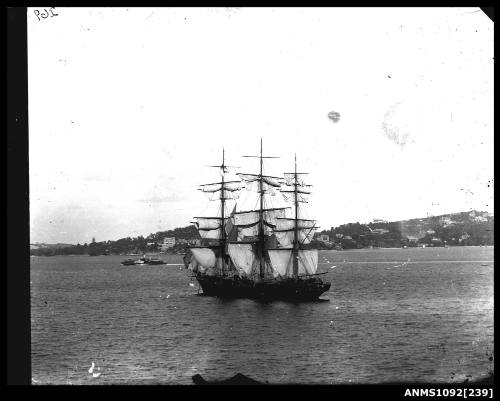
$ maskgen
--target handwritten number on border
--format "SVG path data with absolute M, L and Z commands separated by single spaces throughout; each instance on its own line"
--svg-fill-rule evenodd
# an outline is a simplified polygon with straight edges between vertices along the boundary
M 54 17 L 59 15 L 54 12 L 55 7 L 51 7 L 47 10 L 48 9 L 43 9 L 43 11 L 36 9 L 34 11 L 35 16 L 37 16 L 38 20 L 41 21 L 41 19 L 45 19 L 49 17 Z

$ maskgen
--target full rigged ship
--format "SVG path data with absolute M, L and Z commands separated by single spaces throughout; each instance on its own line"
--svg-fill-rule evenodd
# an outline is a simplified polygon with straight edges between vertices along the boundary
M 262 155 L 262 139 L 259 156 L 245 156 L 259 159 L 260 169 L 258 174 L 249 174 L 237 173 L 239 181 L 225 179 L 229 166 L 225 165 L 224 149 L 221 165 L 211 166 L 220 169 L 221 182 L 200 185 L 200 190 L 209 196 L 210 200 L 220 202 L 219 214 L 212 217 L 195 217 L 195 223 L 203 242 L 203 246 L 191 247 L 184 259 L 187 268 L 191 269 L 202 290 L 204 295 L 226 298 L 249 298 L 267 300 L 309 301 L 318 299 L 320 295 L 329 290 L 331 284 L 319 278 L 323 273 L 317 273 L 318 261 L 318 249 L 307 249 L 316 229 L 315 221 L 303 218 L 300 203 L 307 203 L 305 197 L 310 194 L 302 176 L 307 173 L 297 172 L 296 156 L 294 173 L 284 173 L 284 177 L 276 177 L 263 174 L 263 165 L 264 159 L 276 157 Z M 237 204 L 228 214 L 228 203 L 238 199 L 243 187 L 257 195 L 255 209 L 245 211 L 237 210 Z M 291 207 L 269 207 L 269 197 L 280 191 L 285 201 L 293 203 Z

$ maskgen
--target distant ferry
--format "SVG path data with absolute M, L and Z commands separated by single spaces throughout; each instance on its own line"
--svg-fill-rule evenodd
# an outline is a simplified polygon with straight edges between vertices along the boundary
M 146 264 L 153 265 L 159 265 L 166 264 L 166 262 L 165 261 L 158 258 L 149 258 L 144 255 L 144 256 L 140 258 L 135 260 L 133 259 L 127 259 L 121 262 L 121 265 L 127 266 L 134 265 L 142 265 Z
M 158 258 L 151 258 L 145 263 L 152 265 L 157 265 L 166 264 L 166 262 L 165 261 Z

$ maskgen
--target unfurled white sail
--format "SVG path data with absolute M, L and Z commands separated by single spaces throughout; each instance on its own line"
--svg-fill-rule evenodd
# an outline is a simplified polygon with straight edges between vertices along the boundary
M 294 202 L 295 200 L 295 194 L 290 192 L 281 192 L 283 197 L 286 202 Z M 307 197 L 308 193 L 304 193 L 297 193 L 297 201 L 303 203 L 307 203 Z
M 234 224 L 247 226 L 259 222 L 259 211 L 245 211 L 243 212 L 236 212 L 234 215 Z M 273 209 L 263 209 L 263 220 L 267 223 L 271 225 L 275 226 L 277 218 L 285 217 L 286 208 L 277 208 Z
M 262 181 L 263 184 L 267 184 L 274 187 L 280 187 L 281 183 L 280 184 L 281 178 L 277 177 L 254 174 L 252 174 L 238 173 L 237 175 L 243 180 L 247 183 L 249 183 L 257 181 Z
M 194 257 L 192 257 L 188 266 L 188 269 L 194 272 L 200 271 L 199 270 L 203 272 L 204 268 L 200 265 Z M 201 270 L 200 268 L 201 266 Z
M 299 219 L 296 220 L 292 218 L 277 218 L 276 230 L 294 230 L 296 222 L 297 220 L 297 227 L 300 229 L 310 229 L 314 227 L 315 225 L 315 221 L 313 220 Z
M 217 229 L 208 229 L 204 230 L 200 229 L 198 230 L 201 238 L 204 239 L 220 239 L 221 237 L 222 230 L 219 228 Z
M 258 223 L 253 224 L 255 225 L 245 226 L 238 226 L 238 237 L 239 239 L 243 239 L 245 237 L 251 237 L 258 236 L 259 232 L 259 227 Z
M 225 192 L 224 195 L 224 199 L 227 200 L 234 200 L 239 199 L 240 195 L 240 192 L 234 191 L 232 192 Z M 219 199 L 218 197 L 217 199 Z
M 259 181 L 251 181 L 246 183 L 245 187 L 247 191 L 256 192 L 260 192 L 260 185 Z M 268 194 L 274 196 L 276 193 L 276 186 L 267 184 L 263 182 L 262 185 L 262 189 L 264 193 L 264 194 Z
M 293 253 L 291 249 L 281 249 L 277 250 L 270 250 L 268 251 L 270 258 L 274 277 L 293 277 Z M 311 275 L 316 273 L 318 262 L 318 252 L 315 248 L 314 250 L 298 250 L 298 275 Z
M 238 231 L 238 239 L 242 240 L 246 237 L 257 237 L 259 234 L 259 227 L 258 222 L 253 225 L 245 226 L 239 226 L 237 227 Z M 270 227 L 266 225 L 263 226 L 264 230 L 264 235 L 269 236 L 273 234 L 273 229 Z
M 294 230 L 280 231 L 274 230 L 274 234 L 276 235 L 277 239 L 281 245 L 281 246 L 285 247 L 289 247 L 293 244 L 294 238 Z M 298 240 L 300 244 L 306 244 L 310 243 L 314 235 L 315 229 L 298 229 Z
M 216 256 L 214 252 L 210 249 L 208 248 L 191 248 L 191 253 L 192 251 L 193 256 L 197 263 L 205 268 L 213 268 L 216 264 Z
M 198 229 L 203 230 L 208 230 L 217 229 L 221 227 L 221 224 L 222 218 L 218 217 L 195 217 Z
M 284 173 L 284 179 L 287 185 L 294 185 L 295 181 L 295 174 L 293 173 Z M 297 174 L 297 185 L 303 186 L 307 186 L 304 181 L 301 174 Z
M 269 250 L 268 253 L 271 261 L 271 265 L 274 277 L 288 277 L 293 275 L 293 257 L 292 250 L 288 249 L 284 249 L 282 250 Z
M 201 238 L 206 239 L 220 239 L 221 235 L 221 228 L 222 218 L 218 217 L 195 217 L 196 221 L 196 225 Z M 230 216 L 224 219 L 226 228 L 230 223 Z
M 251 211 L 247 212 L 236 212 L 234 215 L 234 224 L 240 226 L 244 226 L 258 223 L 259 221 L 259 212 L 257 211 Z
M 298 273 L 299 275 L 304 274 L 315 274 L 317 270 L 318 262 L 318 249 L 312 249 L 310 250 L 299 250 L 298 259 L 298 268 L 299 266 Z
M 228 251 L 232 261 L 238 271 L 247 275 L 250 275 L 256 266 L 256 258 L 254 253 L 250 244 L 228 244 Z

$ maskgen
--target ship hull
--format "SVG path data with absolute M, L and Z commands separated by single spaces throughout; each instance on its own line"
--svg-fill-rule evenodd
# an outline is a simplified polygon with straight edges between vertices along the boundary
M 331 284 L 317 279 L 302 279 L 268 280 L 256 282 L 251 280 L 233 277 L 210 276 L 197 273 L 196 278 L 202 289 L 203 295 L 224 298 L 247 298 L 268 301 L 280 300 L 297 302 L 318 300 L 321 295 L 330 289 Z

